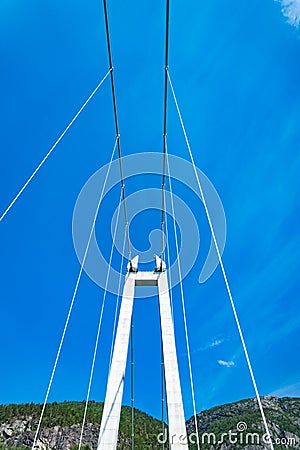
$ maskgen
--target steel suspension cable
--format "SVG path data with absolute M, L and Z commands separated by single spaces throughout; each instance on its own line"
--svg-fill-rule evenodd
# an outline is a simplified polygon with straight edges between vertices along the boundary
M 114 324 L 112 336 L 112 339 L 110 353 L 109 372 L 110 373 L 112 361 L 112 357 L 114 344 L 116 331 L 116 327 L 117 315 L 119 301 L 120 297 L 121 287 L 122 273 L 122 269 L 124 261 L 124 254 L 126 243 L 126 233 L 124 233 L 124 238 L 122 252 L 121 262 L 120 266 L 120 270 L 118 286 L 117 299 L 115 311 Z
M 116 148 L 118 139 L 116 139 L 113 149 L 110 161 L 108 167 L 106 175 L 96 209 L 90 232 L 78 275 L 75 285 L 70 306 L 68 312 L 63 331 L 59 346 L 57 352 L 49 383 L 47 389 L 42 409 L 39 420 L 32 447 L 32 450 L 34 450 L 39 433 L 46 406 L 56 370 L 61 351 L 63 345 L 69 322 L 72 311 L 82 275 L 90 244 L 93 234 L 98 214 L 103 197 L 109 174 Z
M 165 368 L 163 352 L 162 331 L 161 332 L 161 378 L 161 413 L 162 439 L 162 450 L 166 449 L 165 448 L 165 396 L 166 392 L 165 385 Z M 165 231 L 166 239 L 164 251 L 164 260 L 166 264 L 167 270 L 170 266 L 170 253 L 168 237 L 168 225 L 167 216 L 165 216 L 166 220 L 165 221 Z M 170 293 L 171 313 L 173 322 L 174 324 L 173 307 L 173 300 L 172 289 L 170 289 Z M 171 286 L 171 273 L 169 270 L 169 282 Z M 164 231 L 162 229 L 162 234 Z
M 109 69 L 106 74 L 98 84 L 87 99 L 67 126 L 52 146 L 48 152 L 41 161 L 38 165 L 34 171 L 14 198 L 3 213 L 0 218 L 0 223 L 4 219 L 7 214 L 16 202 L 26 188 L 50 156 L 65 135 L 81 113 L 85 108 L 90 101 L 94 96 L 100 87 L 108 76 L 112 69 Z
M 120 271 L 118 285 L 118 290 L 116 304 L 114 319 L 113 329 L 111 347 L 110 351 L 109 368 L 109 373 L 110 371 L 112 360 L 113 350 L 115 339 L 116 331 L 117 319 L 117 315 L 119 307 L 120 297 L 121 288 L 122 272 L 123 264 L 124 260 L 124 256 L 126 241 L 126 231 L 124 234 L 124 238 L 122 252 L 121 262 L 120 267 Z
M 111 368 L 113 352 L 114 345 L 116 332 L 117 316 L 119 303 L 121 292 L 121 291 L 122 269 L 124 260 L 124 254 L 126 242 L 126 231 L 124 234 L 124 239 L 122 251 L 122 255 L 120 268 L 120 272 L 118 285 L 118 289 L 116 306 L 115 310 L 114 321 L 111 346 L 110 353 L 109 374 Z M 132 424 L 134 424 L 134 419 L 132 416 Z M 133 397 L 133 395 L 130 396 Z M 134 427 L 134 425 L 131 426 Z
M 165 395 L 166 391 L 165 386 L 165 367 L 163 354 L 162 331 L 160 335 L 161 337 L 161 396 L 162 394 L 161 401 L 161 415 L 162 437 L 162 450 L 166 449 L 165 448 Z M 170 254 L 168 238 L 168 229 L 167 220 L 165 220 L 165 225 L 166 243 L 164 251 L 164 259 L 166 263 L 166 267 L 169 268 L 170 266 Z M 172 318 L 173 320 L 173 301 L 172 290 L 171 288 L 170 293 L 171 310 Z M 171 285 L 171 275 L 169 271 L 169 281 Z M 162 229 L 162 234 L 164 231 Z
M 164 101 L 163 124 L 163 156 L 162 179 L 161 222 L 161 247 L 160 256 L 161 260 L 164 252 L 166 260 L 168 256 L 168 264 L 170 267 L 170 253 L 168 239 L 168 232 L 165 208 L 165 190 L 166 168 L 167 146 L 167 117 L 168 95 L 168 78 L 167 74 L 169 61 L 169 35 L 170 13 L 170 1 L 166 0 L 165 44 L 165 64 L 164 71 L 165 69 L 164 86 Z M 162 382 L 161 386 L 162 396 L 161 400 L 162 404 L 161 406 L 162 414 L 162 450 L 165 448 L 165 441 L 164 437 L 165 431 L 165 367 L 163 353 L 163 346 L 161 341 L 161 374 Z M 172 320 L 173 318 L 173 302 L 172 289 L 171 292 L 171 304 Z M 165 227 L 166 229 L 166 239 L 167 243 L 165 243 Z M 167 251 L 163 251 L 167 245 Z M 162 338 L 162 331 L 161 333 L 161 340 Z
M 99 319 L 96 337 L 91 368 L 88 387 L 82 424 L 79 445 L 78 450 L 81 449 L 86 418 L 90 394 L 93 378 L 96 359 L 99 344 L 99 340 L 102 324 L 103 314 L 106 301 L 108 284 L 110 273 L 116 236 L 118 225 L 119 220 L 120 210 L 122 199 L 122 192 L 121 192 L 119 200 L 117 213 L 112 242 L 106 278 L 102 303 Z
M 169 285 L 173 286 L 172 285 L 172 281 L 171 270 L 170 271 L 171 266 L 171 262 L 170 251 L 168 235 L 168 219 L 166 214 L 165 224 L 166 244 L 165 259 L 167 264 L 167 268 L 169 268 L 168 278 L 169 280 Z M 174 308 L 173 295 L 173 291 L 174 290 L 170 289 L 170 295 L 171 311 L 173 323 L 174 323 Z
M 169 163 L 168 158 L 168 152 L 167 154 L 166 163 L 169 182 L 171 203 L 172 213 L 173 219 L 173 223 L 175 242 L 176 253 L 177 259 L 178 272 L 180 284 L 181 301 L 183 314 L 184 325 L 186 346 L 187 350 L 189 374 L 192 398 L 193 411 L 197 441 L 197 446 L 198 450 L 200 450 L 200 446 L 199 437 L 197 417 L 195 396 L 193 376 L 190 348 L 188 330 L 186 312 L 184 293 L 183 287 L 181 266 L 179 252 L 179 243 L 176 225 L 175 216 L 175 209 L 173 196 L 172 185 Z
M 165 190 L 166 168 L 167 144 L 167 117 L 168 95 L 168 80 L 167 73 L 169 61 L 169 35 L 170 13 L 170 1 L 166 0 L 166 7 L 165 38 L 165 64 L 164 71 L 165 69 L 164 86 L 164 101 L 163 124 L 163 156 L 162 179 L 161 222 L 161 247 L 160 256 L 161 260 L 164 252 L 166 260 L 168 257 L 168 266 L 170 266 L 170 253 L 168 239 L 168 233 L 165 208 Z M 161 387 L 162 395 L 161 399 L 162 403 L 161 407 L 162 413 L 162 450 L 164 450 L 165 446 L 164 436 L 165 432 L 165 370 L 163 352 L 163 346 L 160 352 L 162 352 L 161 359 L 161 373 L 162 383 Z M 171 304 L 172 320 L 173 318 L 173 302 L 172 289 L 171 292 Z M 165 241 L 165 227 L 166 229 L 166 238 L 167 244 Z M 166 245 L 168 251 L 164 251 Z
M 169 34 L 170 12 L 170 1 L 168 0 L 166 2 L 166 25 L 165 48 L 165 69 L 164 92 L 164 105 L 163 128 L 163 157 L 162 180 L 162 204 L 161 227 L 161 249 L 160 256 L 161 258 L 163 253 L 165 244 L 164 239 L 165 213 L 165 181 L 166 165 L 167 143 L 167 115 L 168 93 L 168 77 L 169 51 Z
M 214 243 L 216 250 L 221 269 L 228 295 L 231 305 L 238 330 L 243 349 L 253 385 L 263 422 L 266 431 L 269 437 L 271 436 L 264 411 L 258 389 L 252 366 L 243 334 L 231 290 L 218 244 L 206 201 L 195 163 L 188 137 L 179 106 L 174 88 L 169 72 L 167 72 L 170 86 L 177 111 L 184 136 L 194 171 L 199 190 L 202 200 Z M 274 450 L 273 444 L 270 440 L 269 445 L 272 450 Z
M 107 1 L 103 0 L 105 21 L 107 44 L 109 61 L 111 80 L 111 85 L 113 104 L 116 137 L 117 135 L 118 139 L 118 151 L 120 174 L 121 182 L 122 196 L 124 211 L 125 223 L 125 227 L 127 239 L 128 252 L 129 260 L 131 259 L 131 245 L 129 229 L 129 224 L 127 210 L 125 190 L 125 185 L 123 173 L 122 157 L 120 139 L 119 125 L 117 105 L 116 96 L 114 74 L 114 68 L 113 63 L 111 43 L 109 21 L 108 10 L 107 5 Z

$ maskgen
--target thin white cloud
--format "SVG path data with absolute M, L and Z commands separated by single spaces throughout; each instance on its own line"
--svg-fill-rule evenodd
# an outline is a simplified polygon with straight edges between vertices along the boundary
M 270 393 L 269 395 L 273 395 L 281 397 L 286 397 L 284 396 L 293 397 L 300 397 L 300 382 L 296 382 L 296 383 L 284 386 Z
M 222 339 L 217 339 L 215 340 L 209 344 L 209 348 L 212 348 L 220 345 L 225 341 Z
M 221 338 L 217 338 L 219 339 L 215 339 L 209 343 L 202 347 L 197 348 L 191 353 L 197 353 L 201 351 L 205 351 L 211 349 L 220 345 L 224 343 L 225 339 Z
M 287 19 L 288 23 L 296 27 L 298 27 L 300 23 L 300 0 L 274 0 L 280 2 L 282 6 L 281 10 L 283 14 Z
M 232 367 L 236 364 L 232 361 L 230 361 L 218 360 L 218 364 L 225 367 L 230 368 L 228 367 Z

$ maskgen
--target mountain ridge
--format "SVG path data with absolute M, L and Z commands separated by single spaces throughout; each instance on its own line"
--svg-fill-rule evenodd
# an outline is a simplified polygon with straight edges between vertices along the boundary
M 197 416 L 197 421 L 201 450 L 231 450 L 235 449 L 254 450 L 261 450 L 270 448 L 266 440 L 266 432 L 264 428 L 256 399 L 246 399 L 237 402 L 225 404 L 200 412 Z M 85 402 L 54 402 L 47 405 L 36 448 L 38 450 L 74 450 L 78 448 Z M 275 449 L 300 449 L 300 398 L 264 396 L 262 402 Z M 42 404 L 24 404 L 0 405 L 0 449 L 11 450 L 31 450 Z M 135 408 L 135 450 L 153 450 L 162 448 L 162 422 Z M 100 425 L 103 403 L 91 401 L 88 408 L 86 424 L 83 436 L 82 450 L 96 449 Z M 120 429 L 117 449 L 131 449 L 131 407 L 123 406 L 121 414 Z M 190 450 L 197 449 L 194 420 L 192 416 L 186 423 L 189 446 Z

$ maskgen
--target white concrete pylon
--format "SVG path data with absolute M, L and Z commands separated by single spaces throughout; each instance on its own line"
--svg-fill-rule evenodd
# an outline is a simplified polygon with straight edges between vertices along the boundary
M 159 258 L 155 256 L 156 268 L 154 272 L 138 272 L 138 259 L 136 256 L 128 265 L 119 318 L 111 366 L 108 379 L 106 395 L 102 417 L 97 450 L 116 450 L 124 385 L 124 381 L 132 316 L 135 286 L 158 286 L 159 307 L 165 375 L 170 450 L 177 450 L 188 449 L 181 389 L 178 366 L 173 322 L 172 318 L 168 283 L 165 263 Z

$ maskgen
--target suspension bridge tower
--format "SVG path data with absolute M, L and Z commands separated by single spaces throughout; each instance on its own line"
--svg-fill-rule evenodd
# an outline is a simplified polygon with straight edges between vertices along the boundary
M 109 374 L 97 450 L 114 450 L 117 446 L 117 442 L 124 385 L 124 381 L 131 326 L 134 297 L 136 286 L 157 286 L 158 292 L 159 309 L 164 367 L 169 434 L 170 450 L 188 448 L 181 390 L 175 342 L 174 326 L 172 317 L 168 283 L 165 262 L 160 258 L 155 256 L 155 268 L 153 272 L 138 271 L 138 255 L 128 263 L 119 317 L 110 372 Z

